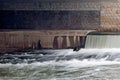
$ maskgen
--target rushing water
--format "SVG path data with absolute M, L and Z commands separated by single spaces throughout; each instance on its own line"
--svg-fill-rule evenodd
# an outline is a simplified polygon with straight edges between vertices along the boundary
M 108 34 L 110 35 L 106 34 L 108 35 L 97 35 L 93 34 L 95 35 L 87 35 L 86 44 L 85 43 L 85 48 L 120 48 L 120 35 L 116 34 L 118 35 L 112 34 L 114 35 L 110 34 L 112 35 Z
M 81 50 L 77 52 L 73 52 L 73 50 L 71 49 L 65 49 L 61 50 L 36 50 L 29 52 L 17 52 L 13 54 L 7 54 L 7 53 L 3 55 L 1 53 L 0 58 L 0 80 L 119 80 L 120 78 L 119 73 L 120 75 L 120 49 L 81 49 Z

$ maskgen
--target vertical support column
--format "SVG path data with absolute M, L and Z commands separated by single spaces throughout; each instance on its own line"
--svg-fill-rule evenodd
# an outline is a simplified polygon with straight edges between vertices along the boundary
M 79 38 L 80 37 L 76 36 L 75 46 L 80 46 L 79 39 Z
M 67 48 L 71 47 L 70 46 L 70 40 L 68 36 L 66 38 L 67 44 Z
M 78 35 L 77 39 L 78 37 L 78 46 L 80 46 L 80 39 Z
M 57 38 L 58 44 L 58 48 L 62 48 L 62 46 L 63 38 L 61 36 Z
M 75 47 L 77 43 L 76 40 L 76 36 L 74 36 L 74 46 L 72 47 Z

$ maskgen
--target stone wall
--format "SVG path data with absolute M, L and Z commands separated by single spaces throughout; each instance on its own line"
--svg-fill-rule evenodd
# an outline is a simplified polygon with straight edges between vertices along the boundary
M 77 46 L 84 45 L 85 37 L 90 31 L 86 30 L 60 30 L 52 31 L 54 30 L 45 30 L 41 31 L 6 31 L 0 32 L 0 48 L 37 48 L 38 43 L 39 39 L 41 42 L 40 42 L 43 48 L 66 48 L 73 47 Z
M 99 21 L 100 12 L 98 11 L 53 11 L 55 10 L 49 11 L 51 10 L 45 11 L 35 11 L 37 10 L 29 11 L 20 11 L 16 10 L 18 11 L 10 10 L 0 10 L 0 16 L 1 14 L 0 21 L 0 29 L 31 29 L 38 30 L 36 29 L 43 30 L 71 30 L 75 29 L 73 30 L 80 29 L 96 29 L 94 28 L 99 27 L 100 19 Z
M 75 0 L 77 1 L 69 0 L 70 1 L 66 0 L 50 0 L 52 1 L 47 0 L 43 1 L 39 0 L 34 0 L 36 1 L 32 0 L 28 1 L 27 2 L 23 0 L 20 1 L 16 0 L 18 1 L 13 1 L 9 2 L 2 0 L 0 4 L 0 10 L 14 10 L 12 11 L 19 10 L 28 11 L 32 10 L 39 11 L 43 11 L 43 10 L 47 11 L 51 10 L 52 11 L 99 11 L 100 13 L 99 18 L 100 16 L 100 23 L 98 24 L 101 24 L 96 26 L 109 27 L 120 27 L 120 18 L 119 20 L 120 12 L 120 1 L 118 0 Z M 98 16 L 97 18 L 99 19 Z M 86 22 L 87 24 L 87 21 Z
M 106 1 L 101 2 L 101 26 L 104 27 L 117 27 L 115 28 L 120 27 L 120 2 L 116 0 L 114 1 L 108 1 L 104 2 Z

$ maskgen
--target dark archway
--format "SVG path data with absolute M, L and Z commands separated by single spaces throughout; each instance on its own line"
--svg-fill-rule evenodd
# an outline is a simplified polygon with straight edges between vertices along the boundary
M 58 36 L 55 36 L 53 42 L 53 48 L 57 49 L 58 47 L 58 41 L 57 40 Z

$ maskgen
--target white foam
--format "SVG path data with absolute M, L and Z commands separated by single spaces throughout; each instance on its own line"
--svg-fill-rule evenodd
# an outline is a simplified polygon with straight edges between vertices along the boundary
M 71 61 L 68 61 L 69 66 L 67 67 L 80 67 L 78 68 L 83 67 L 88 67 L 100 65 L 107 65 L 120 64 L 120 62 L 114 61 L 110 61 L 96 60 L 90 60 L 92 61 L 87 60 L 87 59 L 82 61 L 76 60 L 75 59 Z
M 74 60 L 66 61 L 61 61 L 57 62 L 53 61 L 41 62 L 36 62 L 29 64 L 25 63 L 17 64 L 9 64 L 11 63 L 7 64 L 0 64 L 0 68 L 9 68 L 9 67 L 13 68 L 11 67 L 15 68 L 13 67 L 20 69 L 24 68 L 25 67 L 32 69 L 42 67 L 51 67 L 51 69 L 57 67 L 55 66 L 60 66 L 60 70 L 61 69 L 65 70 L 70 71 L 81 68 L 86 67 L 103 66 L 101 65 L 111 65 L 120 64 L 120 62 L 116 61 L 111 61 L 97 60 L 90 60 L 90 61 L 86 59 L 82 61 L 80 60 L 72 59 Z M 98 69 L 97 71 L 99 71 Z
M 5 64 L 0 64 L 0 68 L 3 67 L 9 67 L 13 66 L 21 68 L 25 67 L 26 66 L 37 67 L 41 66 L 39 67 L 44 66 L 42 67 L 47 66 L 63 66 L 67 68 L 74 68 L 87 67 L 99 65 L 107 65 L 120 64 L 119 58 L 116 58 L 116 59 L 112 61 L 108 61 L 106 60 L 108 56 L 105 57 L 100 59 L 93 59 L 95 58 L 91 59 L 88 59 L 78 60 L 74 58 L 74 59 L 68 61 L 66 60 L 57 61 L 56 63 L 56 60 L 50 61 L 39 62 L 35 62 L 30 64 L 24 63 L 13 64 L 9 63 Z M 53 52 L 54 52 L 56 53 L 51 55 L 74 55 L 85 54 L 82 56 L 87 55 L 91 54 L 91 55 L 95 54 L 99 56 L 101 56 L 105 54 L 106 53 L 112 55 L 112 56 L 115 55 L 117 56 L 118 53 L 120 56 L 120 49 L 115 49 L 115 48 L 113 49 L 81 49 L 80 51 L 76 52 L 72 51 L 72 49 L 60 50 L 47 50 Z
M 6 63 L 4 64 L 0 64 L 0 68 L 6 68 L 11 66 L 14 65 L 10 63 Z
M 44 52 L 47 52 L 49 54 L 49 53 L 54 53 L 54 54 L 52 54 L 52 55 L 78 55 L 78 54 L 83 54 L 84 53 L 84 54 L 104 54 L 104 53 L 116 54 L 116 53 L 120 53 L 120 48 L 103 48 L 103 49 L 99 49 L 99 48 L 93 48 L 93 49 L 84 49 L 84 48 L 80 49 L 79 51 L 76 52 L 76 51 L 73 51 L 73 49 L 61 49 L 61 50 L 44 50 Z M 51 55 L 51 54 L 50 55 Z

